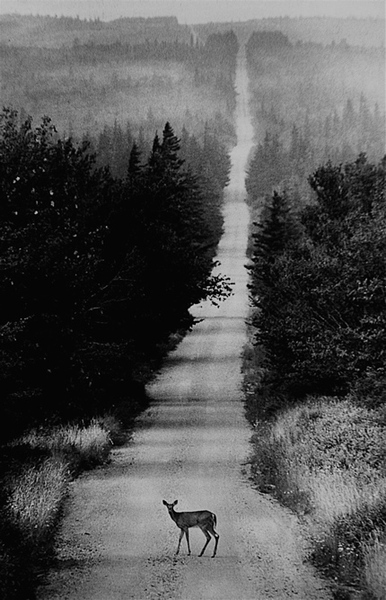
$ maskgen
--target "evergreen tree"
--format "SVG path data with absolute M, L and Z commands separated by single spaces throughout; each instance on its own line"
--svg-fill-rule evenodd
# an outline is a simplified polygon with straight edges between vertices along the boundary
M 162 142 L 155 135 L 152 151 L 146 164 L 141 164 L 141 155 L 135 143 L 126 162 L 127 178 L 113 177 L 107 166 L 99 169 L 87 143 L 75 144 L 71 139 L 61 140 L 48 118 L 34 129 L 30 117 L 20 124 L 16 111 L 6 110 L 0 116 L 0 289 L 2 300 L 2 319 L 0 323 L 0 422 L 4 439 L 28 425 L 54 416 L 60 418 L 83 418 L 105 409 L 111 402 L 127 396 L 140 365 L 155 353 L 173 331 L 192 323 L 189 307 L 205 298 L 219 299 L 229 292 L 226 280 L 211 276 L 213 254 L 207 251 L 208 240 L 212 245 L 212 230 L 206 221 L 206 197 L 202 194 L 198 181 L 180 156 L 179 141 L 168 123 L 164 128 Z
M 386 317 L 384 299 L 386 284 L 386 254 L 384 230 L 385 208 L 385 160 L 377 165 L 369 163 L 364 155 L 360 155 L 356 161 L 336 167 L 330 163 L 318 169 L 310 179 L 315 192 L 315 204 L 302 211 L 301 218 L 304 228 L 300 235 L 291 227 L 286 229 L 287 213 L 285 203 L 277 197 L 255 237 L 255 252 L 253 258 L 251 291 L 254 305 L 258 310 L 254 318 L 258 342 L 264 345 L 276 386 L 292 394 L 346 392 L 360 381 L 378 382 L 375 392 L 379 402 L 386 378 L 384 366 L 385 356 Z

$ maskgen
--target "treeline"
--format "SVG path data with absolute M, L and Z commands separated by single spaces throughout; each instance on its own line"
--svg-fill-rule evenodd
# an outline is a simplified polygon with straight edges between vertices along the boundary
M 384 456 L 386 372 L 385 368 L 386 316 L 385 158 L 384 102 L 384 57 L 379 51 L 350 48 L 344 43 L 325 47 L 314 44 L 292 44 L 281 32 L 255 34 L 249 41 L 247 51 L 252 87 L 252 102 L 258 144 L 250 163 L 246 182 L 251 208 L 258 222 L 253 232 L 250 264 L 251 342 L 244 356 L 244 366 L 247 413 L 255 431 L 251 473 L 258 490 L 269 493 L 304 519 L 310 542 L 309 560 L 329 579 L 336 598 L 356 595 L 383 598 L 385 593 L 385 529 Z
M 386 386 L 386 314 L 385 295 L 386 291 L 385 184 L 386 158 L 377 164 L 372 163 L 362 154 L 355 161 L 341 165 L 327 163 L 316 170 L 308 179 L 313 192 L 313 203 L 294 211 L 287 193 L 276 193 L 266 202 L 254 239 L 251 273 L 251 296 L 255 314 L 253 320 L 257 343 L 264 348 L 267 369 L 266 390 L 272 389 L 274 396 L 297 397 L 306 394 L 344 394 L 350 391 L 358 394 L 362 401 L 374 407 L 383 403 Z
M 128 116 L 137 129 L 142 125 L 150 110 L 158 119 L 171 118 L 180 131 L 184 125 L 191 130 L 203 129 L 204 123 L 214 118 L 218 112 L 231 123 L 232 112 L 235 106 L 234 80 L 238 47 L 236 36 L 231 32 L 210 36 L 205 44 L 195 43 L 192 38 L 187 41 L 153 39 L 134 43 L 129 39 L 106 44 L 99 40 L 87 43 L 80 39 L 71 47 L 54 48 L 22 47 L 0 45 L 2 85 L 0 93 L 0 100 L 3 105 L 11 105 L 36 117 L 46 113 L 52 115 L 62 134 L 73 126 L 78 131 L 98 131 L 115 120 L 122 124 L 126 121 Z
M 265 123 L 267 128 L 263 141 L 258 144 L 251 161 L 247 183 L 248 192 L 255 198 L 269 194 L 276 186 L 291 187 L 295 194 L 304 189 L 308 174 L 319 164 L 329 160 L 336 164 L 354 160 L 357 155 L 358 148 L 366 148 L 366 153 L 375 158 L 383 155 L 385 135 L 383 116 L 377 104 L 371 112 L 365 97 L 362 93 L 356 110 L 351 100 L 348 99 L 340 117 L 336 111 L 327 116 L 317 129 L 313 129 L 309 120 L 299 127 L 293 123 L 290 134 L 285 131 L 286 125 L 274 112 L 266 111 L 263 106 L 260 112 L 261 122 Z M 279 134 L 284 130 L 284 135 Z
M 96 165 L 100 167 L 109 167 L 115 177 L 124 178 L 127 171 L 127 160 L 134 142 L 142 156 L 147 156 L 151 151 L 154 134 L 158 131 L 162 131 L 164 124 L 149 111 L 147 119 L 140 128 L 137 137 L 135 133 L 135 129 L 128 121 L 123 128 L 116 120 L 112 126 L 107 125 L 97 134 L 88 131 L 78 140 L 73 130 L 69 131 L 73 140 L 80 142 L 85 142 L 88 146 L 90 152 L 95 154 Z M 234 131 L 227 129 L 228 122 L 218 114 L 216 119 L 207 123 L 201 135 L 190 134 L 186 127 L 182 128 L 180 139 L 180 155 L 195 173 L 199 173 L 202 180 L 206 172 L 210 174 L 211 179 L 203 188 L 203 193 L 208 194 L 208 186 L 221 194 L 223 187 L 228 183 L 228 174 L 230 167 L 230 160 L 226 145 L 219 140 L 224 139 L 231 145 Z
M 197 44 L 197 57 L 194 64 L 194 82 L 196 86 L 211 85 L 220 92 L 226 101 L 226 111 L 231 114 L 234 110 L 236 105 L 236 98 L 234 84 L 237 56 L 239 48 L 239 42 L 233 30 L 222 33 L 214 33 L 209 35 L 204 44 Z
M 100 43 L 96 41 L 85 43 L 78 39 L 71 48 L 53 48 L 37 47 L 32 48 L 8 45 L 4 44 L 0 45 L 1 55 L 5 63 L 4 73 L 6 77 L 8 73 L 6 66 L 7 61 L 16 61 L 20 68 L 26 67 L 31 61 L 39 59 L 43 61 L 46 69 L 51 68 L 68 67 L 68 65 L 95 65 L 112 62 L 116 64 L 131 62 L 155 62 L 170 61 L 192 65 L 201 71 L 215 66 L 218 72 L 233 77 L 236 65 L 236 58 L 239 45 L 236 36 L 233 31 L 228 31 L 222 34 L 210 34 L 205 43 L 195 42 L 192 37 L 189 42 L 177 40 L 148 40 L 137 43 L 128 40 L 123 42 L 119 41 L 109 44 Z
M 253 19 L 246 21 L 219 22 L 205 23 L 195 25 L 195 29 L 203 39 L 211 33 L 226 31 L 231 25 L 241 43 L 246 42 L 254 32 L 281 32 L 288 37 L 291 43 L 302 42 L 308 42 L 324 45 L 337 44 L 364 47 L 384 47 L 385 42 L 384 31 L 384 18 L 366 18 L 352 17 L 348 18 L 330 17 L 308 17 L 292 18 L 284 15 L 283 17 L 276 17 Z
M 49 47 L 53 48 L 70 47 L 80 41 L 95 43 L 96 39 L 101 43 L 110 44 L 117 42 L 126 43 L 129 38 L 131 43 L 136 44 L 147 41 L 179 39 L 184 42 L 188 42 L 190 37 L 190 28 L 179 24 L 176 17 L 132 18 L 122 18 L 111 21 L 103 21 L 98 18 L 92 19 L 82 19 L 78 17 L 62 16 L 40 16 L 9 14 L 0 16 L 0 41 L 17 46 Z
M 255 199 L 272 191 L 276 187 L 291 189 L 293 194 L 305 197 L 308 191 L 307 180 L 308 174 L 330 159 L 334 163 L 353 161 L 360 152 L 365 152 L 371 161 L 379 161 L 385 151 L 384 78 L 384 57 L 380 49 L 353 48 L 346 45 L 291 44 L 282 32 L 253 32 L 246 46 L 249 73 L 252 83 L 252 101 L 259 143 L 253 156 L 247 185 L 250 196 Z
M 5 109 L 0 118 L 0 249 L 2 312 L 0 329 L 1 395 L 0 419 L 3 439 L 8 438 L 31 424 L 54 418 L 63 419 L 86 417 L 124 399 L 137 397 L 150 361 L 158 357 L 167 344 L 170 334 L 191 324 L 189 306 L 207 297 L 217 301 L 229 290 L 226 281 L 211 276 L 215 246 L 221 233 L 220 190 L 226 182 L 229 164 L 221 152 L 207 162 L 202 152 L 202 175 L 196 175 L 191 168 L 184 166 L 179 140 L 167 122 L 160 139 L 156 134 L 149 156 L 142 156 L 135 142 L 127 159 L 127 169 L 123 177 L 113 176 L 109 167 L 98 167 L 88 144 L 60 138 L 48 117 L 34 128 L 30 117 L 21 122 L 15 110 Z M 185 133 L 185 147 L 198 146 L 193 137 Z M 206 185 L 209 180 L 216 182 L 207 190 Z M 214 168 L 216 160 L 224 163 Z

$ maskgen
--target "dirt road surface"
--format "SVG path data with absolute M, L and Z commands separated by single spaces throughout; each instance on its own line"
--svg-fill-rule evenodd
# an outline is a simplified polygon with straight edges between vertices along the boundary
M 170 356 L 159 377 L 148 389 L 153 400 L 152 406 L 142 417 L 132 441 L 127 447 L 114 451 L 112 464 L 85 475 L 74 483 L 59 546 L 60 568 L 52 573 L 47 587 L 40 592 L 40 600 L 127 600 L 131 599 L 234 600 L 263 600 L 274 599 L 323 600 L 331 597 L 325 585 L 303 561 L 304 545 L 296 518 L 276 504 L 253 489 L 247 475 L 247 465 L 251 432 L 245 418 L 241 388 L 240 355 L 246 339 L 245 319 L 248 312 L 246 259 L 245 255 L 249 215 L 243 200 L 245 196 L 244 182 L 246 161 L 252 145 L 252 129 L 248 108 L 247 79 L 244 61 L 240 56 L 236 83 L 238 92 L 237 121 L 238 143 L 232 153 L 231 182 L 226 193 L 225 232 L 219 248 L 220 271 L 230 276 L 235 283 L 233 295 L 218 308 L 207 303 L 194 308 L 194 314 L 202 320 Z M 206 539 L 198 528 L 191 531 L 192 556 L 187 556 L 185 539 L 179 557 L 175 556 L 179 532 L 162 503 L 163 498 L 169 502 L 179 499 L 177 510 L 209 509 L 217 514 L 220 537 L 217 558 L 211 559 L 213 541 L 202 558 L 197 557 Z

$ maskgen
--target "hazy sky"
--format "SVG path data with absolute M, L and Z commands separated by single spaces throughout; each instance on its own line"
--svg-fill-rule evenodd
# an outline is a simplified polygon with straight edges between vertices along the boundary
M 0 13 L 41 14 L 77 16 L 81 18 L 93 18 L 98 17 L 105 21 L 121 17 L 172 15 L 177 16 L 180 23 L 195 23 L 211 21 L 242 21 L 255 18 L 262 18 L 272 16 L 307 16 L 322 15 L 342 17 L 351 16 L 385 18 L 385 0 L 286 0 L 134 0 L 0 0 Z

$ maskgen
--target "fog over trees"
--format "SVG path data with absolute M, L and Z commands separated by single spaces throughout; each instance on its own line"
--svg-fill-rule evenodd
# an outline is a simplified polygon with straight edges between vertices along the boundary
M 142 365 L 166 343 L 170 333 L 189 325 L 188 306 L 207 296 L 220 297 L 227 292 L 227 283 L 211 279 L 210 273 L 222 226 L 222 194 L 229 177 L 229 151 L 235 143 L 234 123 L 236 58 L 241 44 L 245 44 L 256 145 L 250 161 L 246 184 L 252 211 L 261 210 L 274 190 L 296 213 L 315 200 L 307 179 L 323 164 L 380 164 L 385 148 L 384 48 L 380 44 L 378 20 L 276 18 L 228 24 L 181 25 L 175 17 L 120 19 L 113 21 L 68 17 L 4 15 L 0 17 L 1 103 L 5 108 L 1 116 L 2 262 L 2 383 L 3 411 L 12 426 L 21 426 L 41 410 L 45 416 L 50 413 L 90 410 L 89 398 L 107 398 L 111 390 L 123 389 L 125 380 L 137 381 Z M 61 396 L 50 406 L 48 399 L 56 385 Z
M 247 184 L 249 192 L 259 195 L 271 192 L 272 187 L 279 184 L 306 192 L 308 175 L 320 164 L 328 160 L 339 162 L 352 160 L 361 152 L 365 152 L 370 159 L 379 160 L 383 155 L 385 148 L 385 65 L 383 48 L 350 47 L 345 43 L 324 45 L 309 43 L 291 43 L 288 37 L 280 32 L 254 32 L 247 42 L 247 54 L 252 87 L 252 102 L 258 135 L 258 146 L 251 163 L 250 174 Z

